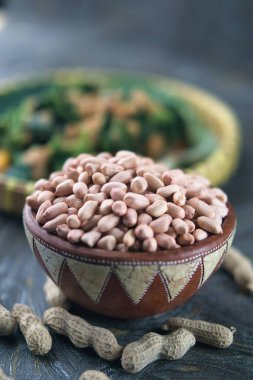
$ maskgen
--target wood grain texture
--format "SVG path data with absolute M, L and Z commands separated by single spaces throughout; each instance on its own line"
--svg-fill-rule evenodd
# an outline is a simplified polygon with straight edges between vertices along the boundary
M 0 80 L 4 81 L 18 74 L 39 71 L 54 67 L 77 65 L 98 66 L 117 66 L 161 72 L 202 86 L 222 97 L 234 107 L 241 119 L 244 145 L 239 171 L 225 188 L 236 211 L 239 223 L 234 243 L 253 260 L 252 246 L 253 180 L 252 173 L 253 151 L 252 115 L 253 103 L 252 43 L 252 1 L 223 0 L 210 2 L 188 1 L 147 0 L 144 13 L 141 1 L 116 2 L 111 0 L 94 2 L 89 0 L 70 10 L 67 1 L 61 0 L 64 6 L 59 7 L 59 1 L 44 0 L 40 7 L 30 0 L 12 0 L 7 25 L 0 35 Z M 220 269 L 191 301 L 168 315 L 199 318 L 237 328 L 234 344 L 229 349 L 220 350 L 198 344 L 179 361 L 159 361 L 151 365 L 135 376 L 126 374 L 121 368 L 119 361 L 108 363 L 97 357 L 91 349 L 74 349 L 67 339 L 53 335 L 53 349 L 46 358 L 37 358 L 29 353 L 22 337 L 18 332 L 11 338 L 0 338 L 0 366 L 18 380 L 76 380 L 85 369 L 98 369 L 104 371 L 112 379 L 162 379 L 166 380 L 209 379 L 236 380 L 253 378 L 253 298 L 242 294 L 227 273 Z M 44 275 L 32 255 L 25 238 L 21 221 L 1 213 L 0 218 L 0 302 L 10 309 L 15 301 L 27 303 L 39 314 L 47 307 L 41 290 L 44 282 Z M 148 331 L 156 331 L 166 317 L 154 318 L 129 323 L 108 319 L 87 312 L 85 316 L 89 322 L 109 327 L 114 331 L 122 344 L 138 339 Z

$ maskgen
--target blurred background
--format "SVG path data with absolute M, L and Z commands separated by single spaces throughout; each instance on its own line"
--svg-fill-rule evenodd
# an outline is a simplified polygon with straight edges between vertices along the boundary
M 215 0 L 211 2 L 195 0 L 148 0 L 144 2 L 139 0 L 118 1 L 114 0 L 81 1 L 53 0 L 34 1 L 30 0 L 1 0 L 0 23 L 0 83 L 22 77 L 25 74 L 33 74 L 46 72 L 51 69 L 66 67 L 83 67 L 122 68 L 132 71 L 150 72 L 165 74 L 203 87 L 218 95 L 234 107 L 242 126 L 242 133 L 245 138 L 240 169 L 240 182 L 247 184 L 247 188 L 240 186 L 240 195 L 235 176 L 230 184 L 229 191 L 232 201 L 238 201 L 239 196 L 242 203 L 251 200 L 253 178 L 249 178 L 251 148 L 253 141 L 252 127 L 253 85 L 253 59 L 252 48 L 253 26 L 253 4 L 251 0 Z
M 68 0 L 0 0 L 2 8 L 6 15 L 6 21 L 0 37 L 0 73 L 1 81 L 16 74 L 36 72 L 50 68 L 70 66 L 120 67 L 150 71 L 168 74 L 203 85 L 217 91 L 225 91 L 226 84 L 231 81 L 229 93 L 235 95 L 249 90 L 249 83 L 252 79 L 253 57 L 252 53 L 253 17 L 253 5 L 251 0 L 215 0 L 211 2 L 195 0 L 148 0 L 144 2 L 140 0 L 116 1 Z

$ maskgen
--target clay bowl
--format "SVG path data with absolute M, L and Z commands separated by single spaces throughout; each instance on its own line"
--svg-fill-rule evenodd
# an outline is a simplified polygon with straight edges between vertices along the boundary
M 26 235 L 33 252 L 39 263 L 46 273 L 63 291 L 70 300 L 85 308 L 104 315 L 125 319 L 133 319 L 162 313 L 183 304 L 194 294 L 221 265 L 223 258 L 232 242 L 236 227 L 236 218 L 232 207 L 229 203 L 229 213 L 223 223 L 224 234 L 210 236 L 205 240 L 188 247 L 166 251 L 160 251 L 154 254 L 143 252 L 131 253 L 87 248 L 80 245 L 74 245 L 54 235 L 49 234 L 39 226 L 30 207 L 25 206 L 23 216 Z

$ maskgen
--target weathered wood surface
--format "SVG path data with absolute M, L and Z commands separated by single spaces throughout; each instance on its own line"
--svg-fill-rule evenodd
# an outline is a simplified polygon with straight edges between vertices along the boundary
M 0 35 L 0 80 L 10 79 L 17 74 L 53 67 L 75 65 L 118 66 L 162 72 L 202 85 L 218 94 L 234 106 L 241 120 L 244 143 L 241 163 L 237 174 L 225 188 L 236 210 L 238 218 L 238 230 L 234 243 L 253 259 L 252 246 L 253 182 L 252 178 L 253 146 L 252 122 L 253 118 L 253 96 L 252 55 L 248 49 L 252 36 L 252 1 L 239 2 L 226 0 L 210 2 L 188 1 L 148 1 L 145 5 L 145 13 L 139 2 L 131 1 L 119 3 L 109 0 L 104 7 L 101 0 L 97 9 L 92 1 L 85 2 L 87 12 L 77 18 L 77 10 L 69 12 L 65 1 L 65 15 L 55 21 L 49 17 L 51 4 L 56 16 L 59 2 L 44 1 L 35 7 L 31 1 L 12 1 L 8 26 Z M 221 269 L 196 296 L 184 306 L 169 314 L 203 319 L 236 327 L 235 343 L 229 349 L 219 350 L 198 343 L 183 359 L 176 361 L 162 360 L 151 365 L 135 376 L 126 374 L 121 368 L 120 361 L 108 363 L 97 357 L 91 349 L 75 349 L 66 338 L 54 335 L 53 350 L 45 358 L 38 358 L 29 353 L 19 331 L 11 338 L 0 338 L 0 367 L 19 380 L 40 380 L 76 379 L 84 369 L 99 369 L 106 372 L 111 379 L 224 379 L 253 379 L 253 296 L 246 296 L 240 292 L 227 273 Z M 0 214 L 0 302 L 10 309 L 15 302 L 26 302 L 40 315 L 46 307 L 43 292 L 44 275 L 32 255 L 25 239 L 21 220 Z M 157 317 L 129 323 L 109 319 L 88 313 L 83 313 L 89 322 L 109 327 L 114 331 L 122 344 L 135 340 L 148 331 L 156 331 L 166 317 Z M 192 17 L 198 15 L 199 27 L 192 24 L 183 17 L 183 7 L 186 3 Z M 187 35 L 180 34 L 173 20 L 177 17 L 180 25 L 185 20 Z M 84 2 L 76 2 L 84 12 Z M 202 35 L 210 49 L 197 36 Z M 206 30 L 206 25 L 214 27 L 212 38 L 212 29 Z M 129 24 L 125 22 L 125 15 L 130 18 Z M 140 19 L 135 18 L 136 12 L 140 13 Z M 155 32 L 152 23 L 152 19 L 155 24 Z

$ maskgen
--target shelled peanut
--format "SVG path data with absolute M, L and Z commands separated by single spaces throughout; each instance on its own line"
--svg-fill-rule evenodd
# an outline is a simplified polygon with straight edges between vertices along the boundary
M 49 178 L 37 181 L 34 193 L 27 197 L 27 203 L 36 213 L 36 220 L 47 232 L 54 233 L 73 244 L 78 243 L 91 247 L 109 250 L 132 251 L 141 250 L 151 252 L 159 250 L 177 248 L 193 244 L 206 238 L 211 234 L 222 234 L 222 227 L 223 219 L 228 215 L 227 196 L 221 189 L 209 187 L 209 182 L 206 178 L 193 174 L 186 174 L 180 169 L 168 169 L 162 164 L 155 163 L 152 159 L 138 156 L 129 151 L 120 151 L 114 156 L 105 152 L 94 156 L 87 154 L 81 154 L 77 157 L 68 159 L 60 171 L 52 173 Z

